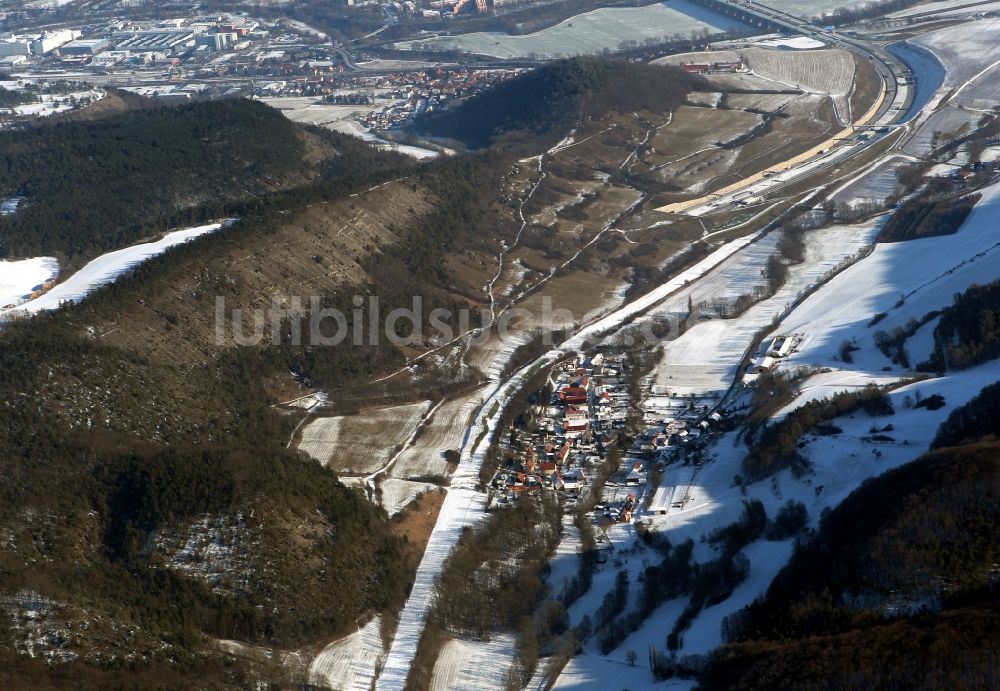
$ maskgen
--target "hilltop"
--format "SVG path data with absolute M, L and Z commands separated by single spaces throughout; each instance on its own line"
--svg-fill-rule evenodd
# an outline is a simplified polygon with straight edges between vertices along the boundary
M 499 141 L 511 143 L 535 138 L 550 145 L 587 118 L 609 114 L 642 110 L 667 113 L 682 104 L 690 91 L 704 84 L 703 80 L 677 68 L 641 64 L 595 57 L 577 57 L 546 64 L 461 102 L 457 106 L 425 116 L 416 127 L 430 135 L 460 140 L 470 148 L 481 148 Z

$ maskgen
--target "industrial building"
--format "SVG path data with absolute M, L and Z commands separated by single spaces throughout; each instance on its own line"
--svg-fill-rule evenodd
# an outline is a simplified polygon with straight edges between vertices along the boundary
M 41 56 L 45 55 L 62 46 L 80 37 L 81 33 L 77 30 L 65 29 L 45 33 L 30 43 L 30 50 L 32 54 Z
M 65 44 L 59 48 L 61 54 L 69 56 L 92 56 L 104 50 L 108 47 L 109 43 L 106 39 L 99 38 L 97 39 L 80 39 L 74 40 Z
M 227 32 L 218 32 L 214 33 L 207 33 L 197 36 L 196 41 L 198 45 L 206 46 L 215 51 L 221 51 L 234 46 L 238 38 L 238 34 Z
M 0 57 L 15 56 L 25 56 L 30 54 L 30 42 L 24 38 L 12 36 L 6 38 L 0 39 Z
M 115 34 L 116 49 L 137 52 L 151 51 L 158 52 L 182 52 L 195 45 L 194 33 L 189 30 L 183 29 L 179 30 L 152 30 Z

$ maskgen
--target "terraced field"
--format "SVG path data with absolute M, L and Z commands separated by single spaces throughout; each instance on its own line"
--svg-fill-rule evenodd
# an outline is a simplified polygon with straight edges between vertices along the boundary
M 847 99 L 853 89 L 856 73 L 855 59 L 849 52 L 841 49 L 795 50 L 783 50 L 760 47 L 751 47 L 739 50 L 705 51 L 668 56 L 655 61 L 661 64 L 705 63 L 743 59 L 754 74 L 711 74 L 709 78 L 722 86 L 745 88 L 768 88 L 773 89 L 792 88 L 833 97 L 841 123 L 845 124 L 849 121 L 850 113 Z
M 429 421 L 421 431 L 414 444 L 402 451 L 389 472 L 391 477 L 401 479 L 448 475 L 448 466 L 443 454 L 450 449 L 459 450 L 470 416 L 476 408 L 482 393 L 478 391 L 466 396 L 446 401 L 439 406 Z
M 316 418 L 303 429 L 301 441 L 298 448 L 339 473 L 355 475 L 375 472 L 386 464 L 396 452 L 411 436 L 421 418 L 429 408 L 430 402 L 412 404 L 364 411 L 356 415 Z
M 441 651 L 434 668 L 431 691 L 465 691 L 473 689 L 505 689 L 506 674 L 513 660 L 515 652 L 515 638 L 508 634 L 496 636 L 486 642 L 470 641 L 455 639 L 448 641 Z
M 736 159 L 738 151 L 718 148 L 717 143 L 731 140 L 752 130 L 760 121 L 760 115 L 733 109 L 720 109 L 683 106 L 678 109 L 670 126 L 659 131 L 653 139 L 651 152 L 642 158 L 657 179 L 678 187 L 688 193 L 695 194 L 704 190 L 714 177 L 728 169 Z
M 797 98 L 788 104 L 782 111 L 790 117 L 774 119 L 770 133 L 765 136 L 754 139 L 740 149 L 738 158 L 732 172 L 743 175 L 765 168 L 790 158 L 810 145 L 817 144 L 841 129 L 835 124 L 829 98 L 819 95 L 809 94 Z
M 383 651 L 380 635 L 381 618 L 377 616 L 358 631 L 328 645 L 314 660 L 309 668 L 309 683 L 317 686 L 345 691 L 367 691 L 370 687 Z
M 855 76 L 855 63 L 850 53 L 841 49 L 831 49 L 800 51 L 785 51 L 760 48 L 749 48 L 742 51 L 750 68 L 759 75 L 808 90 L 821 93 L 845 95 L 850 91 Z

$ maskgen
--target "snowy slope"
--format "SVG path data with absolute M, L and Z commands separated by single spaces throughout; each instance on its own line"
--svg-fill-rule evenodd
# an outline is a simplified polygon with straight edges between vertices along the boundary
M 853 354 L 855 362 L 863 369 L 879 370 L 892 364 L 873 346 L 874 333 L 879 330 L 888 330 L 950 304 L 954 294 L 963 291 L 973 283 L 987 283 L 1000 278 L 1000 225 L 996 220 L 1000 211 L 1000 183 L 983 190 L 983 197 L 955 235 L 879 245 L 871 255 L 834 278 L 827 287 L 809 298 L 784 321 L 783 331 L 804 335 L 797 352 L 786 360 L 790 367 L 801 365 L 842 366 L 837 355 L 839 344 L 846 339 L 852 341 L 862 349 Z M 873 316 L 886 311 L 887 317 L 872 328 L 868 326 Z
M 170 232 L 157 241 L 140 244 L 107 253 L 93 260 L 67 279 L 39 297 L 18 306 L 17 312 L 33 314 L 43 311 L 56 309 L 64 302 L 79 302 L 95 289 L 114 281 L 121 275 L 142 262 L 161 253 L 174 246 L 219 229 L 223 224 L 222 222 Z M 14 310 L 0 310 L 0 315 L 8 314 Z
M 383 652 L 380 634 L 381 619 L 377 616 L 356 632 L 331 643 L 314 659 L 309 668 L 309 682 L 315 685 L 342 691 L 369 691 L 374 675 Z
M 941 422 L 957 407 L 1000 378 L 1000 360 L 972 369 L 903 386 L 890 393 L 896 414 L 876 419 L 860 413 L 831 421 L 843 432 L 830 436 L 805 435 L 803 453 L 813 463 L 811 473 L 797 480 L 788 469 L 743 490 L 734 483 L 747 450 L 735 431 L 724 436 L 710 449 L 708 461 L 700 468 L 668 467 L 660 484 L 666 488 L 683 476 L 690 499 L 682 508 L 670 508 L 666 515 L 640 516 L 675 545 L 689 538 L 695 541 L 694 561 L 712 559 L 712 550 L 701 541 L 704 536 L 739 519 L 744 499 L 759 498 L 771 518 L 791 498 L 806 505 L 813 526 L 824 509 L 837 505 L 867 479 L 919 457 L 929 447 Z M 1000 185 L 990 188 L 957 235 L 878 246 L 874 252 L 818 289 L 784 319 L 777 331 L 804 334 L 806 338 L 786 366 L 818 364 L 835 368 L 804 380 L 799 397 L 777 414 L 776 418 L 812 399 L 870 383 L 891 384 L 911 375 L 898 370 L 881 371 L 889 363 L 874 347 L 868 321 L 877 310 L 890 312 L 879 328 L 890 326 L 949 303 L 952 295 L 974 282 L 984 282 L 1000 276 L 991 248 L 1000 242 L 1000 226 L 994 221 L 1000 208 Z M 564 669 L 555 686 L 559 689 L 653 688 L 689 688 L 694 683 L 677 680 L 656 684 L 641 659 L 651 643 L 664 650 L 665 637 L 687 602 L 683 598 L 665 603 L 634 633 L 609 656 L 600 656 L 592 643 Z M 726 600 L 702 611 L 682 637 L 680 655 L 705 653 L 722 643 L 722 620 L 761 595 L 791 554 L 791 543 L 759 540 L 743 549 L 751 564 L 748 579 Z M 572 622 L 594 612 L 612 583 L 617 567 L 599 569 L 592 589 L 569 608 Z M 635 584 L 636 565 L 644 556 L 629 556 L 635 548 L 630 527 L 616 526 L 609 531 L 622 566 Z M 692 338 L 691 352 L 700 355 L 704 363 L 720 362 L 718 333 Z M 836 345 L 846 336 L 866 342 L 851 364 L 836 361 Z M 944 396 L 947 405 L 935 412 L 912 406 L 914 401 L 934 394 Z M 912 346 L 928 350 L 931 322 L 917 333 Z M 640 663 L 631 668 L 624 660 L 628 649 L 639 653 Z M 877 442 L 871 430 L 892 424 Z M 892 308 L 903 292 L 908 296 L 902 306 Z M 559 573 L 568 571 L 561 563 Z
M 58 275 L 59 271 L 58 261 L 52 257 L 38 257 L 29 259 L 12 261 L 0 260 L 0 308 L 10 304 L 17 304 L 27 299 L 33 291 L 41 289 L 42 284 L 55 279 Z
M 1000 92 L 1000 81 L 997 76 L 1000 72 L 1000 18 L 991 18 L 962 23 L 920 36 L 912 40 L 935 54 L 946 68 L 945 85 L 949 87 L 958 87 L 951 101 L 974 108 L 988 110 L 994 107 Z
M 474 641 L 455 639 L 449 641 L 443 646 L 433 671 L 430 691 L 488 691 L 504 688 L 505 677 L 513 662 L 516 654 L 516 641 L 513 635 L 506 634 L 497 636 L 488 641 Z
M 679 395 L 713 396 L 724 393 L 732 382 L 741 358 L 759 330 L 773 322 L 805 291 L 817 283 L 844 261 L 854 256 L 872 241 L 884 219 L 879 219 L 855 226 L 839 226 L 808 232 L 806 261 L 791 268 L 788 279 L 773 297 L 760 302 L 735 319 L 715 319 L 698 323 L 675 340 L 665 343 L 663 357 L 654 379 L 655 384 Z M 707 290 L 705 284 L 731 285 L 733 281 L 731 274 L 750 273 L 753 281 L 762 282 L 759 272 L 764 260 L 748 265 L 743 262 L 749 255 L 742 251 L 730 266 L 722 267 L 692 286 L 690 294 L 698 296 Z

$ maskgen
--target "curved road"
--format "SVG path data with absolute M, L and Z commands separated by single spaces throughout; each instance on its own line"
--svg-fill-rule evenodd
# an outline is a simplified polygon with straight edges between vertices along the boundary
M 908 82 L 910 69 L 878 45 L 861 39 L 823 30 L 785 12 L 764 5 L 720 0 L 736 10 L 756 15 L 787 31 L 818 39 L 860 55 L 871 63 L 883 82 L 883 91 L 875 106 L 847 128 L 828 140 L 781 163 L 777 164 L 735 183 L 698 198 L 672 203 L 656 209 L 668 213 L 688 213 L 696 215 L 707 212 L 710 207 L 723 207 L 753 193 L 748 188 L 769 179 L 758 191 L 768 193 L 797 180 L 805 174 L 811 174 L 840 162 L 845 158 L 854 156 L 881 139 L 884 133 L 875 133 L 863 141 L 855 141 L 850 148 L 833 149 L 836 143 L 845 139 L 860 127 L 880 129 L 894 124 L 904 114 L 913 94 L 910 88 L 901 91 L 900 85 Z M 829 152 L 822 156 L 825 161 L 817 165 L 822 152 Z M 780 180 L 771 178 L 780 171 Z

